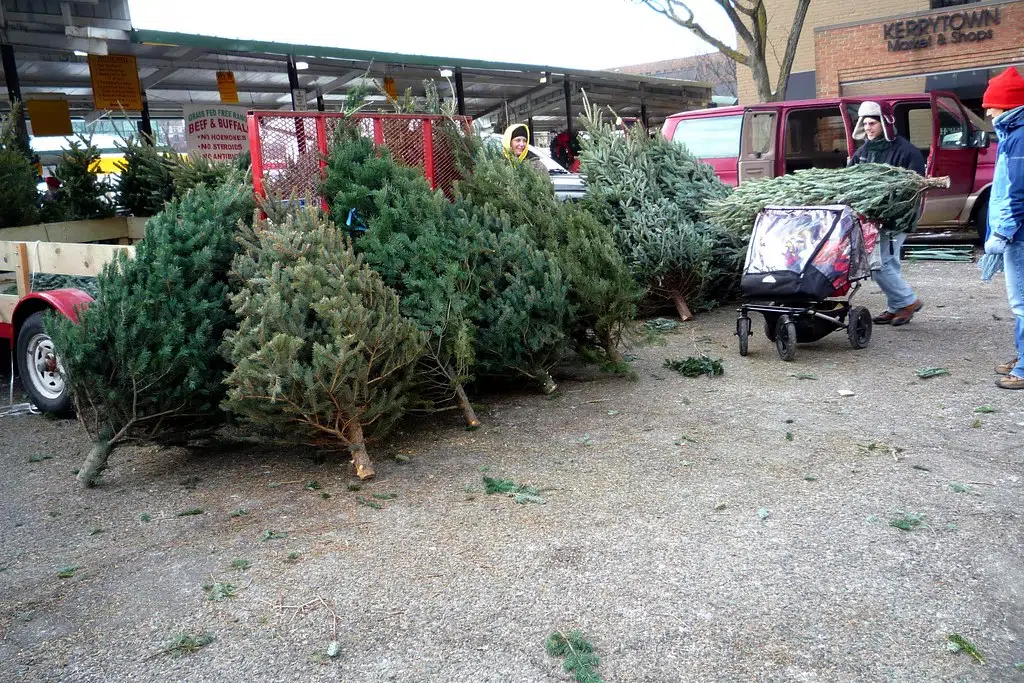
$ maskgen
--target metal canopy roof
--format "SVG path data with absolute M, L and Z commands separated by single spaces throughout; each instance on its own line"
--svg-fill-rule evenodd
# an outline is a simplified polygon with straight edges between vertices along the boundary
M 135 54 L 152 117 L 181 117 L 181 104 L 220 102 L 215 71 L 228 69 L 234 73 L 241 105 L 259 109 L 291 109 L 291 96 L 287 66 L 289 57 L 309 65 L 297 75 L 312 109 L 319 94 L 327 111 L 341 109 L 348 90 L 368 78 L 380 83 L 385 76 L 393 78 L 400 96 L 408 87 L 415 96 L 424 96 L 423 80 L 435 80 L 442 98 L 453 98 L 457 80 L 461 77 L 466 114 L 478 119 L 505 113 L 510 121 L 532 118 L 535 130 L 560 130 L 566 127 L 565 84 L 568 80 L 574 115 L 581 112 L 583 90 L 593 103 L 611 106 L 620 116 L 640 118 L 644 108 L 650 126 L 659 125 L 669 113 L 706 106 L 711 96 L 711 85 L 687 81 L 536 65 L 366 51 L 132 29 L 125 0 L 93 0 L 77 2 L 46 0 L 0 0 L 0 37 L 13 46 L 23 98 L 56 93 L 70 100 L 72 116 L 83 116 L 94 110 L 87 59 L 83 54 Z M 383 96 L 373 96 L 373 107 L 390 109 Z M 453 72 L 447 83 L 440 70 Z

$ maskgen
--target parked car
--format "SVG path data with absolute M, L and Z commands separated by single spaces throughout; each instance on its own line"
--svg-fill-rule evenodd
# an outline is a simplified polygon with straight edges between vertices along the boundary
M 540 159 L 546 168 L 554 188 L 556 197 L 563 200 L 577 200 L 583 197 L 586 189 L 585 181 L 580 174 L 572 173 L 553 160 L 548 153 L 532 145 L 528 145 L 528 158 L 536 157 Z M 483 135 L 484 144 L 500 147 L 502 143 L 502 136 L 496 132 Z
M 997 153 L 991 125 L 966 108 L 952 92 L 933 92 L 929 94 L 892 95 L 809 100 L 737 106 L 680 113 L 667 118 L 662 131 L 667 139 L 685 144 L 691 152 L 714 167 L 720 179 L 731 185 L 754 179 L 769 178 L 807 168 L 837 168 L 845 166 L 856 146 L 852 136 L 860 103 L 869 99 L 880 103 L 886 128 L 911 141 L 926 156 L 928 177 L 949 176 L 950 188 L 926 193 L 917 238 L 985 239 L 988 197 Z

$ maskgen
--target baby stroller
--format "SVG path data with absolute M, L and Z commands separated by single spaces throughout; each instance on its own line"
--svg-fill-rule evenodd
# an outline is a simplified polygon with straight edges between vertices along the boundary
M 750 241 L 741 283 L 742 303 L 736 325 L 740 354 L 746 357 L 751 329 L 750 312 L 761 312 L 765 317 L 764 331 L 769 340 L 774 341 L 779 355 L 785 361 L 794 361 L 797 344 L 817 341 L 837 329 L 846 329 L 851 347 L 858 349 L 868 346 L 872 331 L 872 316 L 866 307 L 850 305 L 862 279 L 869 278 L 872 270 L 880 267 L 880 258 L 875 248 L 879 226 L 843 205 L 805 207 L 765 207 L 758 215 Z

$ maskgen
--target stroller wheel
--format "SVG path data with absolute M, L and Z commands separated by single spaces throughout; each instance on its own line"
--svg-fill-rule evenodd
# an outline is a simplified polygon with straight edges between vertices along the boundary
M 796 325 L 788 315 L 783 314 L 777 319 L 775 330 L 775 341 L 778 354 L 785 361 L 794 361 L 796 353 L 797 337 Z
M 871 337 L 873 324 L 870 312 L 866 307 L 858 306 L 853 308 L 849 311 L 847 329 L 849 342 L 854 349 L 864 349 L 868 344 Z
M 737 329 L 736 333 L 739 338 L 739 351 L 741 356 L 748 356 L 748 342 L 751 329 L 751 319 L 747 316 L 742 316 L 737 319 Z

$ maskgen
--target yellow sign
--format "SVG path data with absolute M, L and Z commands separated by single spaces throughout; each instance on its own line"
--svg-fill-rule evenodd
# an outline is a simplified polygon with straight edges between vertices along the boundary
M 68 136 L 73 134 L 68 101 L 63 99 L 43 100 L 28 99 L 27 106 L 33 136 Z
M 141 88 L 135 55 L 88 55 L 95 109 L 100 110 L 112 110 L 123 109 L 131 111 L 141 111 L 143 107 Z
M 217 71 L 216 76 L 221 103 L 231 104 L 239 102 L 238 91 L 233 72 L 229 71 Z
M 386 76 L 383 80 L 384 89 L 388 96 L 393 100 L 397 100 L 397 88 L 395 80 L 391 76 Z

